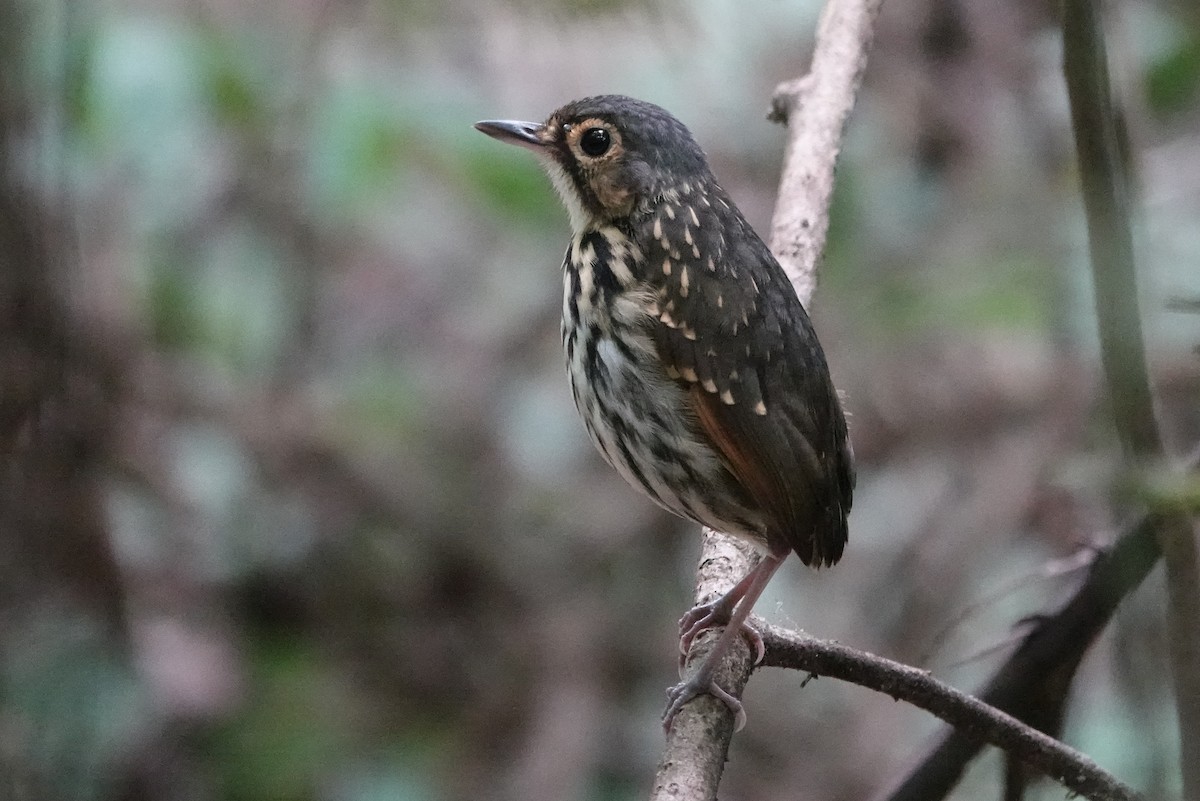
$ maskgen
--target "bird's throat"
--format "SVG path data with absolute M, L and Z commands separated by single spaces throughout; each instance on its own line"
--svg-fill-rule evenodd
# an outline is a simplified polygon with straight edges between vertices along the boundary
M 576 240 L 585 231 L 593 226 L 595 222 L 593 216 L 584 205 L 573 177 L 563 166 L 551 157 L 544 157 L 542 161 L 545 169 L 557 193 L 560 197 L 568 213 L 573 236 Z

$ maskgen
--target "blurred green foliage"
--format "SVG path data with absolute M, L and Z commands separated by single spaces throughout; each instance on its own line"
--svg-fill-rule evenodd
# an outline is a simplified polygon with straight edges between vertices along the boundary
M 338 772 L 345 755 L 361 748 L 354 720 L 353 700 L 340 685 L 336 669 L 308 644 L 294 637 L 289 641 L 272 636 L 254 643 L 255 652 L 250 656 L 250 677 L 256 691 L 242 710 L 211 735 L 213 756 L 222 774 L 223 796 L 236 801 L 271 799 L 286 801 L 306 799 L 325 776 Z
M 8 641 L 4 674 L 0 676 L 6 714 L 15 720 L 39 722 L 34 736 L 10 746 L 18 759 L 17 778 L 23 773 L 40 778 L 53 797 L 95 801 L 110 798 L 112 766 L 140 746 L 139 737 L 152 713 L 149 697 L 120 653 L 96 631 L 83 626 L 70 627 L 54 617 L 49 609 L 37 628 L 29 630 L 25 641 Z
M 1165 53 L 1148 66 L 1145 75 L 1145 88 L 1147 100 L 1154 111 L 1161 114 L 1183 113 L 1194 110 L 1197 99 L 1200 95 L 1200 34 L 1194 29 L 1180 27 L 1178 39 Z

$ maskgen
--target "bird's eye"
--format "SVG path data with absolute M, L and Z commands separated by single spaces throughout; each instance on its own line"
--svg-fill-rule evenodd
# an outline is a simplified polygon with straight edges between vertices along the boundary
M 600 127 L 592 127 L 583 133 L 579 141 L 580 148 L 587 156 L 596 157 L 603 155 L 609 148 L 611 144 L 611 138 L 608 130 Z

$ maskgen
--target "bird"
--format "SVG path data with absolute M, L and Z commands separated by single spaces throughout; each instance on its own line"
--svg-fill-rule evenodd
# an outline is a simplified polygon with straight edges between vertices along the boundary
M 812 567 L 833 566 L 844 553 L 855 478 L 852 449 L 843 408 L 815 329 L 781 266 L 712 173 L 703 151 L 684 124 L 659 105 L 621 95 L 600 95 L 568 102 L 542 122 L 485 119 L 474 128 L 500 141 L 528 149 L 537 156 L 567 210 L 572 234 L 563 263 L 562 336 L 572 396 L 591 439 L 605 460 L 633 487 L 671 513 L 749 542 L 763 556 L 724 596 L 692 608 L 679 620 L 681 655 L 706 628 L 725 627 L 713 648 L 691 675 L 669 689 L 663 724 L 668 733 L 681 707 L 702 694 L 714 694 L 733 711 L 736 730 L 746 723 L 742 703 L 713 680 L 719 666 L 740 635 L 748 637 L 757 663 L 764 655 L 763 639 L 747 622 L 752 606 L 790 552 Z

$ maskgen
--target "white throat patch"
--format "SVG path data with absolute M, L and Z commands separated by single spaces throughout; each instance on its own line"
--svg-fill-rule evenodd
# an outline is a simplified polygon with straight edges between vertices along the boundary
M 552 157 L 541 157 L 541 161 L 550 179 L 567 210 L 573 235 L 578 235 L 589 227 L 590 218 L 582 204 L 572 178 Z

